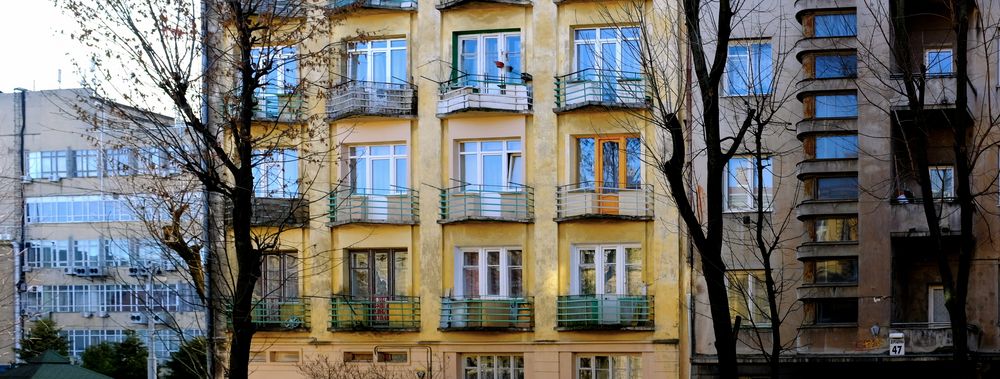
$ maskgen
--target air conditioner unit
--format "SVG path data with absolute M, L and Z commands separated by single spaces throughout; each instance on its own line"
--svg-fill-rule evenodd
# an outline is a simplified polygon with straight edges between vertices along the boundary
M 170 319 L 170 315 L 168 313 L 164 312 L 158 312 L 153 314 L 155 324 L 166 324 L 168 319 Z
M 110 317 L 110 313 L 106 311 L 102 311 L 97 313 L 97 317 L 102 318 L 108 318 Z
M 84 311 L 80 313 L 81 317 L 86 318 L 91 318 L 95 315 L 94 314 L 93 312 Z
M 87 268 L 83 267 L 76 267 L 72 269 L 74 270 L 72 275 L 84 276 L 87 276 L 88 270 L 87 272 Z
M 147 272 L 146 268 L 140 267 L 129 267 L 128 271 L 128 275 L 131 276 L 145 276 Z
M 27 292 L 40 292 L 42 288 L 42 286 L 38 285 L 31 285 L 26 288 Z
M 104 267 L 90 267 L 87 272 L 87 276 L 98 277 L 100 277 L 107 276 L 107 272 Z
M 67 268 L 63 268 L 63 273 L 66 275 L 75 275 L 77 274 L 75 268 L 69 267 L 65 267 Z
M 140 313 L 131 313 L 129 317 L 130 322 L 134 323 L 135 324 L 146 324 L 147 320 L 144 314 Z

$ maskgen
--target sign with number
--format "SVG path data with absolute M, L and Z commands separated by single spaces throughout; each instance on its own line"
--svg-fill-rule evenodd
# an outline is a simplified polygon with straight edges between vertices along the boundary
M 901 356 L 905 355 L 905 336 L 901 333 L 891 333 L 889 340 L 889 356 Z

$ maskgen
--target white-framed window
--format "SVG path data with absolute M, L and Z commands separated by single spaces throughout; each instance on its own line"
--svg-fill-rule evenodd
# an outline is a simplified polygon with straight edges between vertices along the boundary
M 930 166 L 929 169 L 932 197 L 935 199 L 945 199 L 955 197 L 954 188 L 954 167 L 950 166 Z
M 490 141 L 469 141 L 460 143 L 460 178 L 463 183 L 475 189 L 481 189 L 485 191 L 518 190 L 524 183 L 524 162 L 520 140 L 494 140 Z
M 407 69 L 407 41 L 404 37 L 399 39 L 383 39 L 379 40 L 348 42 L 348 78 L 352 80 L 383 83 L 393 83 L 402 84 L 408 82 Z
M 43 285 L 39 290 L 25 293 L 25 308 L 31 312 L 143 312 L 151 310 L 159 311 L 184 312 L 194 310 L 194 289 L 188 284 L 175 283 L 167 284 L 157 283 L 152 285 L 152 292 L 146 291 L 146 284 L 102 284 L 80 285 Z
M 470 80 L 480 80 L 488 82 L 520 82 L 522 67 L 521 36 L 520 31 L 479 34 L 463 34 L 458 36 L 458 76 L 468 75 Z
M 462 279 L 456 284 L 456 295 L 460 297 L 478 298 L 485 297 L 508 298 L 523 297 L 523 251 L 519 248 L 460 248 L 457 252 L 456 266 L 461 268 L 460 275 L 455 277 Z
M 501 355 L 477 354 L 475 355 L 464 355 L 462 359 L 463 363 L 462 367 L 464 379 L 524 379 L 524 360 L 522 355 Z
M 70 264 L 69 241 L 63 240 L 32 240 L 27 242 L 29 248 L 27 252 L 25 264 L 30 267 L 43 268 L 49 268 L 68 267 Z
M 950 315 L 945 305 L 944 289 L 942 285 L 928 285 L 928 323 L 950 323 Z
M 133 174 L 134 169 L 132 153 L 130 149 L 124 148 L 120 148 L 118 149 L 107 149 L 103 150 L 103 163 L 105 176 L 125 176 Z
M 642 275 L 644 257 L 640 245 L 636 244 L 608 244 L 604 245 L 574 245 L 571 257 L 571 295 L 629 295 L 634 296 L 645 295 L 646 288 Z
M 65 196 L 31 197 L 25 199 L 26 212 L 25 217 L 27 223 L 58 223 L 135 221 L 136 217 L 126 199 L 98 196 Z
M 74 151 L 75 175 L 77 177 L 97 177 L 99 174 L 99 150 L 89 149 L 91 150 L 78 150 Z
M 266 65 L 270 64 L 270 70 L 261 79 L 263 88 L 260 94 L 267 95 L 288 94 L 293 93 L 295 88 L 298 84 L 299 78 L 297 52 L 296 47 L 278 46 L 272 47 L 260 47 L 251 49 L 251 59 L 256 65 L 257 70 L 267 69 Z
M 73 252 L 74 266 L 79 267 L 102 267 L 101 256 L 101 240 L 75 240 L 73 243 Z
M 770 42 L 754 41 L 738 41 L 731 44 L 728 48 L 724 91 L 727 96 L 767 95 L 771 93 L 772 82 L 774 77 L 772 55 L 772 50 Z
M 602 379 L 606 378 L 627 379 L 642 379 L 641 357 L 637 355 L 581 355 L 576 357 L 576 379 Z
M 139 174 L 156 175 L 167 175 L 179 173 L 180 169 L 177 163 L 171 159 L 169 154 L 165 149 L 154 147 L 145 147 L 140 149 L 140 154 L 138 154 L 135 161 L 136 169 Z
M 769 315 L 769 305 L 766 293 L 765 276 L 764 270 L 739 270 L 727 272 L 726 282 L 729 298 L 729 304 L 731 311 L 731 317 L 733 321 L 737 315 L 742 317 L 744 326 L 753 327 L 770 326 Z
M 724 182 L 726 197 L 726 210 L 732 212 L 756 211 L 758 194 L 763 194 L 764 211 L 770 211 L 772 202 L 773 190 L 773 179 L 772 162 L 770 158 L 761 159 L 764 174 L 762 178 L 763 187 L 758 192 L 758 181 L 756 158 L 752 156 L 734 156 L 728 162 L 726 168 Z
M 28 153 L 28 172 L 30 177 L 35 178 L 65 178 L 69 176 L 68 159 L 68 151 L 63 150 L 61 151 L 38 151 Z
M 268 151 L 258 151 L 254 154 L 256 162 L 253 167 L 253 175 L 255 179 L 255 196 L 263 198 L 293 198 L 298 196 L 299 165 L 298 152 L 294 149 L 276 149 Z
M 954 61 L 953 50 L 949 48 L 942 48 L 940 49 L 929 49 L 925 50 L 925 65 L 928 75 L 939 75 L 937 76 L 954 74 Z
M 408 147 L 404 144 L 352 146 L 349 149 L 350 182 L 352 186 L 352 192 L 356 194 L 373 194 L 377 195 L 400 194 L 408 192 Z
M 639 78 L 642 70 L 641 63 L 640 28 L 633 26 L 627 27 L 601 27 L 579 28 L 574 30 L 574 71 L 579 73 L 584 79 L 593 79 L 602 71 L 607 72 L 601 77 L 620 78 Z

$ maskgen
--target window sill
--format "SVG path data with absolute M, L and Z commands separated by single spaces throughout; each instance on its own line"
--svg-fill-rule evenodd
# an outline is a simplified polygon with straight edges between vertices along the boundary
M 799 329 L 836 329 L 857 328 L 858 326 L 857 321 L 852 323 L 835 323 L 813 324 L 805 324 L 797 328 Z
M 773 212 L 773 209 L 766 209 L 762 211 L 759 211 L 755 209 L 740 209 L 732 210 L 728 209 L 723 211 L 723 213 L 728 214 L 740 215 L 743 214 L 750 214 L 765 213 L 769 214 Z

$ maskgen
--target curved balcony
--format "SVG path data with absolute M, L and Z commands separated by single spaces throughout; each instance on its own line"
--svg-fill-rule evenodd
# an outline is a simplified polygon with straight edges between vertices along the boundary
M 794 7 L 796 18 L 800 23 L 803 15 L 810 12 L 830 10 L 841 10 L 856 7 L 856 0 L 796 0 L 794 3 Z
M 925 107 L 929 109 L 948 109 L 956 107 L 954 103 L 957 96 L 956 90 L 957 86 L 957 79 L 954 75 L 948 74 L 941 74 L 939 75 L 918 73 L 913 76 L 915 81 L 923 80 L 924 84 L 923 99 Z M 908 102 L 905 94 L 906 92 L 903 74 L 896 73 L 890 76 L 891 81 L 894 85 L 891 92 L 893 96 L 890 102 L 892 107 L 897 110 L 904 111 L 908 109 Z M 976 95 L 970 93 L 970 98 Z
M 618 183 L 583 182 L 567 185 L 557 186 L 556 191 L 557 222 L 588 218 L 648 221 L 653 219 L 654 199 L 654 193 L 652 185 L 638 185 L 623 187 Z
M 515 298 L 461 297 L 443 297 L 441 305 L 441 319 L 440 330 L 445 331 L 507 330 L 522 331 L 530 331 L 533 326 L 533 298 L 529 297 Z
M 349 296 L 344 295 L 331 298 L 330 331 L 418 331 L 420 326 L 420 298 L 408 296 Z
M 467 4 L 479 2 L 486 3 L 493 3 L 514 5 L 523 6 L 532 6 L 532 0 L 437 0 L 436 8 L 439 10 L 444 10 L 461 6 Z
M 808 37 L 798 40 L 793 48 L 797 60 L 801 63 L 804 55 L 808 53 L 817 52 L 825 52 L 841 50 L 848 50 L 857 49 L 857 38 L 853 36 L 848 37 Z
M 646 78 L 642 73 L 607 70 L 602 70 L 591 68 L 556 77 L 555 88 L 556 107 L 554 111 L 558 113 L 589 107 L 606 108 L 648 108 L 651 102 Z
M 829 174 L 857 173 L 858 167 L 858 161 L 855 157 L 850 159 L 818 159 L 801 161 L 797 165 L 797 177 L 800 179 L 813 176 Z
M 654 330 L 653 297 L 642 295 L 573 295 L 571 296 L 559 296 L 557 303 L 557 330 Z
M 534 192 L 533 188 L 520 184 L 510 183 L 506 185 L 485 185 L 465 184 L 441 190 L 440 213 L 441 218 L 438 222 L 442 224 L 466 221 L 495 221 L 528 223 L 533 222 Z
M 532 87 L 526 81 L 524 77 L 498 77 L 487 75 L 471 75 L 467 74 L 455 78 L 441 84 L 439 88 L 439 98 L 437 114 L 441 117 L 460 112 L 480 111 L 487 112 L 528 113 L 532 110 Z
M 796 97 L 800 102 L 806 97 L 817 93 L 836 92 L 843 92 L 857 89 L 856 78 L 851 78 L 834 78 L 804 79 L 799 82 Z
M 329 7 L 337 11 L 350 11 L 362 9 L 374 9 L 395 10 L 412 12 L 417 10 L 417 0 L 330 0 Z
M 832 133 L 858 132 L 857 122 L 857 118 L 851 118 L 823 119 L 805 119 L 796 123 L 796 131 L 798 140 L 804 140 L 809 134 Z
M 330 195 L 330 224 L 334 226 L 352 223 L 413 225 L 419 223 L 419 192 L 410 188 L 395 187 L 391 189 L 347 188 L 335 190 Z
M 336 120 L 354 116 L 399 117 L 406 117 L 415 115 L 415 86 L 408 84 L 369 82 L 352 80 L 336 85 L 331 91 L 327 106 L 327 119 Z
M 805 284 L 796 289 L 797 297 L 799 300 L 818 299 L 841 298 L 854 298 L 858 297 L 858 288 L 857 283 L 816 283 L 814 284 Z
M 305 299 L 277 299 L 265 298 L 255 300 L 251 312 L 251 320 L 257 330 L 268 331 L 308 330 L 310 326 L 310 309 L 309 302 Z M 231 323 L 232 309 L 232 299 L 226 299 L 225 313 L 227 318 L 227 322 Z
M 854 215 L 858 214 L 858 207 L 857 200 L 808 200 L 800 203 L 796 208 L 797 218 L 801 220 L 807 218 L 819 216 Z
M 855 240 L 850 242 L 810 242 L 802 244 L 797 248 L 796 257 L 800 261 L 812 259 L 848 257 L 856 257 L 860 254 L 858 244 Z

